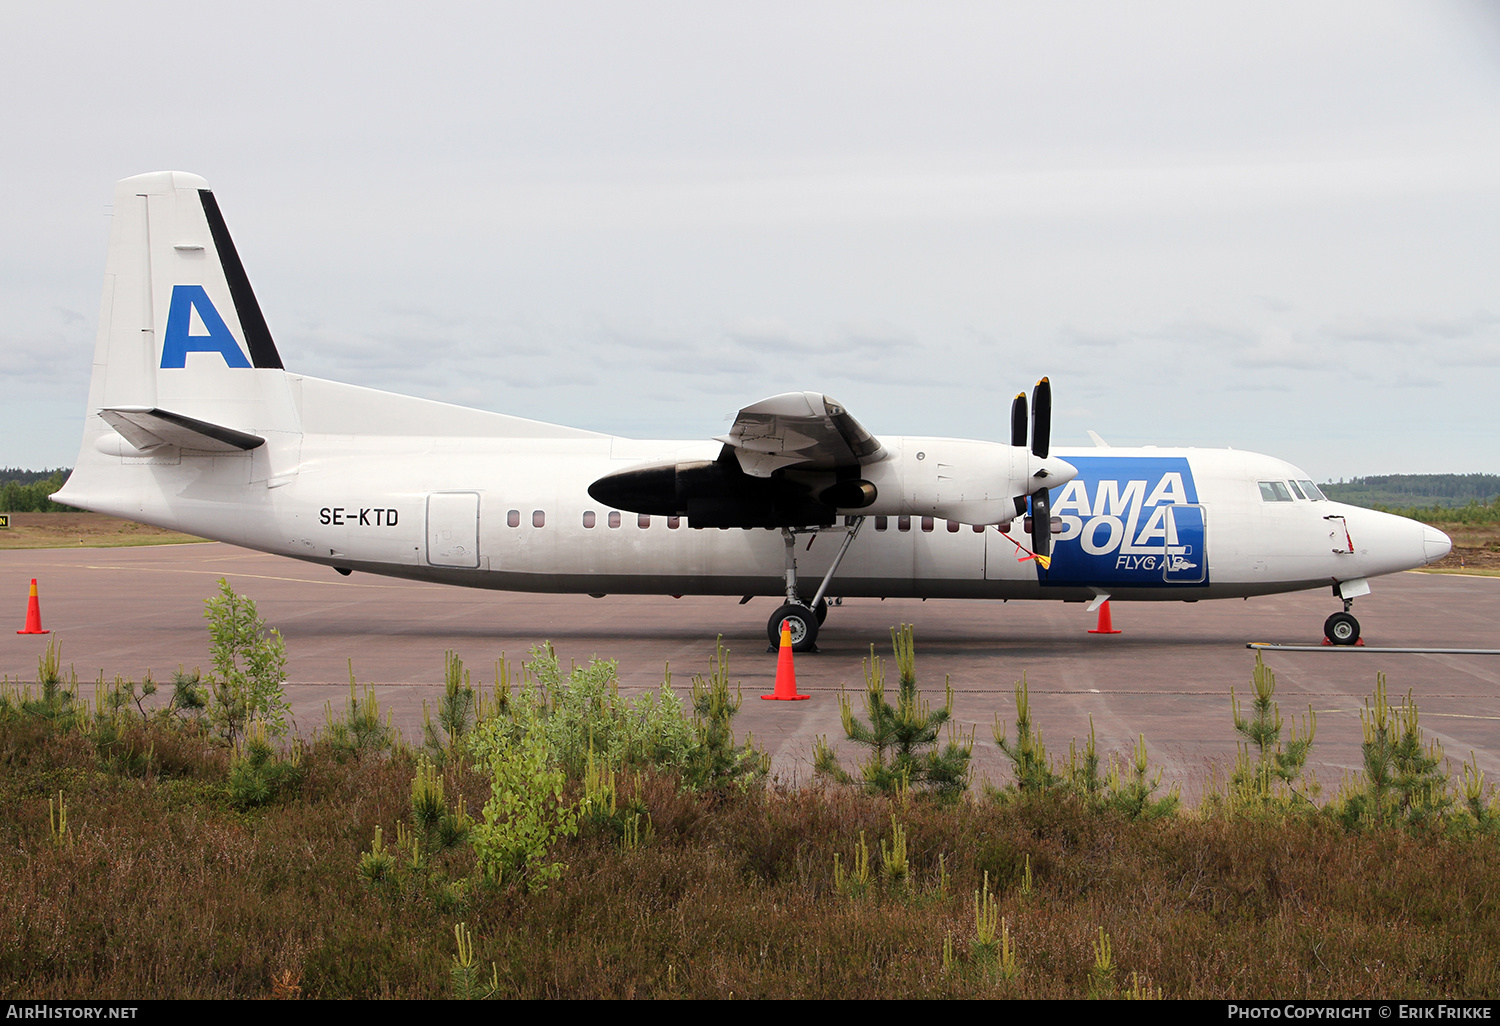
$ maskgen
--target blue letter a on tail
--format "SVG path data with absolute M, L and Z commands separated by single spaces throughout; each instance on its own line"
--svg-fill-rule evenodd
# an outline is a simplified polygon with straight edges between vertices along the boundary
M 201 285 L 174 285 L 166 327 L 160 368 L 184 368 L 187 354 L 191 352 L 218 352 L 229 367 L 250 369 L 251 364 Z M 190 335 L 191 313 L 195 308 L 208 335 Z

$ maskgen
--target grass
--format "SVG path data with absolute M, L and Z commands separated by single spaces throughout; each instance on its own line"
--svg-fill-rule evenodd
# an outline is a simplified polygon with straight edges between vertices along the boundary
M 203 542 L 202 538 L 100 514 L 81 512 L 48 512 L 44 513 L 9 513 L 10 528 L 0 531 L 0 549 L 31 549 L 77 547 L 116 547 Z
M 440 998 L 452 995 L 458 923 L 470 933 L 479 988 L 507 998 L 985 998 L 1072 998 L 1137 984 L 1171 998 L 1491 998 L 1500 988 L 1500 875 L 1493 834 L 1371 828 L 1349 831 L 1323 815 L 1190 813 L 1140 821 L 1061 792 L 944 801 L 863 795 L 850 789 L 687 791 L 669 774 L 629 774 L 620 785 L 652 825 L 646 840 L 631 846 L 595 821 L 552 851 L 568 868 L 544 890 L 477 883 L 468 847 L 426 853 L 419 866 L 370 885 L 356 871 L 379 826 L 403 863 L 395 837 L 414 828 L 411 795 L 419 764 L 410 748 L 380 755 L 314 739 L 300 754 L 300 785 L 284 798 L 244 811 L 228 786 L 230 754 L 193 726 L 125 719 L 106 753 L 93 735 L 9 707 L 0 722 L 0 975 L 0 988 L 13 999 L 120 998 Z M 1016 960 L 1003 972 L 979 939 L 974 894 L 992 893 Z M 445 801 L 480 809 L 488 797 L 489 775 L 456 761 L 443 770 Z M 874 864 L 868 886 L 838 887 L 834 856 L 849 868 L 863 836 Z M 884 874 L 879 854 L 898 826 L 906 834 L 907 875 Z M 1112 951 L 1112 977 L 1095 969 L 1101 941 Z M 61 796 L 67 826 L 53 815 Z

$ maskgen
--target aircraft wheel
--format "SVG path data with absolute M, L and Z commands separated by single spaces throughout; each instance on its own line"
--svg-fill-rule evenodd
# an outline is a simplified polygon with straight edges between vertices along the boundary
M 767 624 L 767 634 L 772 646 L 780 646 L 781 626 L 783 620 L 789 621 L 792 646 L 794 652 L 806 652 L 814 650 L 819 625 L 815 614 L 805 606 L 786 604 L 777 609 Z
M 1329 616 L 1325 622 L 1324 627 L 1325 636 L 1331 644 L 1342 646 L 1353 646 L 1360 638 L 1360 626 L 1358 620 L 1351 614 L 1344 612 L 1338 612 Z
M 828 614 L 829 606 L 828 599 L 820 599 L 814 610 L 819 626 L 825 623 Z

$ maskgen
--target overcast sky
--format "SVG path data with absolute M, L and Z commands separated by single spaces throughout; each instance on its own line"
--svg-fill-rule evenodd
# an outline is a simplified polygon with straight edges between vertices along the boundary
M 1088 428 L 1115 444 L 1230 446 L 1282 455 L 1320 480 L 1372 473 L 1500 471 L 1500 257 L 1500 5 L 1476 2 L 1036 3 L 687 3 L 31 4 L 0 0 L 0 172 L 5 188 L 0 227 L 0 465 L 72 465 L 81 431 L 115 180 L 152 169 L 191 170 L 213 186 L 288 369 L 642 438 L 710 438 L 737 408 L 781 390 L 824 390 L 874 432 L 1005 438 L 1009 398 L 1047 373 L 1055 386 L 1054 445 L 1088 445 Z

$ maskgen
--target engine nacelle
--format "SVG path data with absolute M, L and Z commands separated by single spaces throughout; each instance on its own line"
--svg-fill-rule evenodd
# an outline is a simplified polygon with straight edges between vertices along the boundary
M 746 474 L 728 445 L 717 460 L 694 460 L 637 465 L 602 477 L 589 486 L 589 494 L 600 503 L 637 513 L 687 517 L 691 527 L 794 527 L 831 524 L 841 515 L 910 515 L 939 517 L 969 524 L 1004 524 L 1016 517 L 1015 497 L 1066 484 L 1077 471 L 1060 458 L 1039 459 L 1023 448 L 977 440 L 914 437 L 882 440 L 886 456 L 872 463 L 835 470 L 806 471 L 790 466 L 764 477 Z
M 969 524 L 1006 524 L 1016 516 L 1015 497 L 1068 483 L 1076 474 L 1076 468 L 1057 458 L 1039 459 L 1024 448 L 980 440 L 906 437 L 898 439 L 883 439 L 889 458 L 864 468 L 864 478 L 879 492 L 876 501 L 860 512 L 878 515 L 917 515 L 938 517 Z

